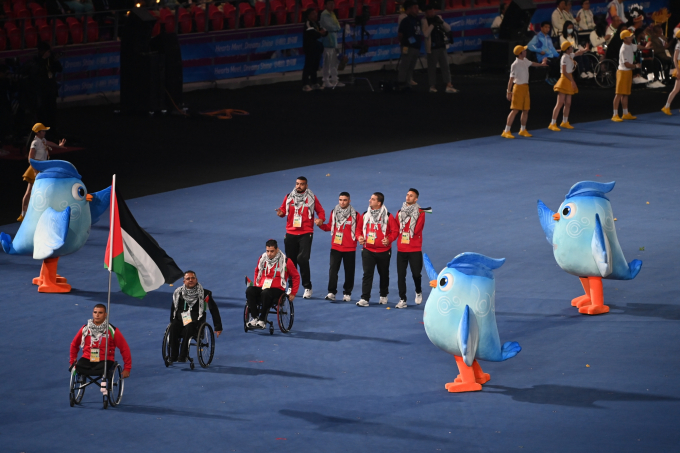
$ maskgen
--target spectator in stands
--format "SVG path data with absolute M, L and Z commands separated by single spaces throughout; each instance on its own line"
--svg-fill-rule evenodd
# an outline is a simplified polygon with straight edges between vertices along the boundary
M 662 110 L 665 114 L 670 116 L 671 114 L 670 106 L 673 101 L 675 97 L 680 91 L 680 29 L 674 33 L 677 40 L 673 56 L 673 62 L 675 74 L 675 79 L 676 77 L 674 88 L 671 93 L 670 93 L 665 106 Z
M 557 0 L 557 7 L 553 13 L 552 12 L 551 20 L 553 31 L 553 36 L 558 37 L 561 33 L 564 27 L 565 22 L 568 21 L 575 23 L 577 22 L 569 11 L 567 7 L 567 0 Z
M 404 4 L 404 8 L 407 15 L 401 22 L 398 29 L 398 36 L 400 44 L 402 48 L 402 53 L 398 70 L 398 81 L 402 86 L 408 81 L 412 81 L 412 74 L 419 57 L 422 37 L 421 27 L 421 23 L 418 19 L 419 6 L 414 0 L 407 0 Z
M 617 17 L 615 21 L 610 25 L 618 24 L 617 28 L 612 32 L 612 36 L 608 44 L 606 52 L 606 58 L 618 61 L 619 54 L 623 41 L 620 36 L 620 33 L 626 29 L 625 24 Z
M 659 25 L 655 25 L 651 27 L 650 34 L 650 38 L 645 47 L 652 49 L 655 57 L 656 57 L 660 60 L 662 67 L 660 68 L 655 68 L 655 81 L 650 84 L 650 87 L 655 88 L 660 88 L 664 86 L 660 81 L 660 75 L 657 71 L 663 71 L 665 75 L 668 75 L 670 69 L 673 65 L 669 50 L 670 44 L 664 34 L 663 26 Z M 666 77 L 666 81 L 670 78 Z M 656 86 L 651 86 L 653 84 Z
M 315 8 L 309 8 L 306 13 L 307 19 L 305 23 L 305 30 L 303 34 L 303 48 L 305 56 L 305 62 L 302 75 L 303 87 L 303 91 L 307 92 L 316 89 L 322 89 L 318 82 L 317 74 L 324 48 L 319 39 L 327 35 L 327 31 L 320 27 L 318 20 L 318 14 Z
M 644 20 L 645 16 L 644 10 L 641 4 L 636 3 L 631 6 L 627 15 L 628 18 L 627 25 L 633 29 L 632 31 L 637 30 L 645 26 Z
M 64 2 L 72 12 L 76 13 L 76 17 L 80 17 L 84 14 L 92 13 L 94 10 L 94 6 L 91 0 L 72 0 Z
M 499 15 L 494 20 L 491 26 L 492 33 L 493 33 L 495 38 L 498 39 L 499 35 L 500 28 L 504 17 L 504 13 L 507 6 L 503 0 L 499 6 Z
M 594 77 L 591 59 L 583 57 L 583 53 L 590 50 L 579 45 L 575 32 L 574 25 L 568 20 L 564 25 L 563 31 L 560 37 L 560 47 L 566 42 L 568 42 L 572 45 L 573 49 L 570 57 L 575 61 L 580 69 L 578 72 L 581 78 L 592 78 Z M 560 64 L 564 67 L 564 62 Z M 564 70 L 562 70 L 562 75 L 564 75 Z M 573 70 L 568 73 L 571 74 Z
M 346 86 L 338 78 L 338 55 L 337 51 L 338 43 L 338 34 L 342 29 L 334 12 L 335 4 L 333 0 L 325 0 L 325 10 L 321 13 L 320 24 L 321 28 L 327 31 L 327 35 L 323 39 L 324 52 L 323 53 L 323 78 L 324 88 L 341 87 Z
M 451 82 L 451 77 L 447 51 L 447 46 L 449 42 L 448 34 L 451 30 L 450 26 L 443 20 L 441 16 L 435 14 L 434 5 L 430 4 L 425 7 L 425 16 L 421 21 L 421 27 L 423 35 L 425 38 L 425 47 L 427 55 L 428 72 L 429 86 L 430 84 L 429 92 L 438 92 L 435 86 L 437 63 L 440 66 L 443 80 L 446 85 L 446 93 L 454 93 L 459 92 L 453 86 Z
M 531 39 L 527 46 L 528 49 L 536 54 L 536 59 L 539 60 L 548 59 L 548 64 L 549 68 L 546 81 L 551 85 L 555 84 L 560 73 L 560 55 L 556 50 L 550 37 L 551 23 L 545 20 L 541 25 L 541 31 Z
M 625 8 L 623 4 L 625 0 L 611 0 L 608 6 L 607 18 L 608 22 L 613 23 L 615 17 L 618 17 L 621 21 L 625 20 Z
M 590 8 L 590 0 L 584 0 L 582 3 L 582 9 L 577 12 L 576 19 L 580 31 L 591 31 L 595 29 L 596 24 L 594 19 L 593 14 Z
M 594 30 L 590 34 L 589 38 L 591 45 L 594 49 L 597 48 L 602 47 L 606 44 L 607 40 L 612 36 L 607 34 L 608 25 L 606 20 L 601 20 L 597 22 Z
M 59 61 L 53 56 L 50 45 L 41 41 L 38 45 L 38 55 L 34 58 L 30 67 L 31 74 L 39 101 L 37 112 L 37 122 L 45 124 L 50 124 L 54 128 L 57 124 L 56 116 L 58 91 L 57 74 L 62 72 L 62 66 Z
M 621 18 L 615 15 L 611 21 L 607 29 L 606 36 L 606 44 L 609 46 L 612 39 L 619 34 L 619 30 L 623 22 Z M 619 46 L 620 48 L 620 43 Z

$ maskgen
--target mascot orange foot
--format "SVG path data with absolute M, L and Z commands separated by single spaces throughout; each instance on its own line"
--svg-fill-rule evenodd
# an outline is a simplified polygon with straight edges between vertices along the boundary
M 48 258 L 44 260 L 41 269 L 40 276 L 33 279 L 32 283 L 38 286 L 38 292 L 47 293 L 66 293 L 71 291 L 71 286 L 67 283 L 67 279 L 58 275 L 57 273 L 58 257 L 53 258 Z
M 579 309 L 579 313 L 591 315 L 601 314 L 609 312 L 609 307 L 604 305 L 602 279 L 601 277 L 594 277 L 580 277 L 580 280 L 585 292 L 585 295 L 573 299 L 571 304 Z
M 462 357 L 454 356 L 460 373 L 452 383 L 447 383 L 445 387 L 450 392 L 460 392 L 479 391 L 482 389 L 482 385 L 490 380 L 490 376 L 488 373 L 484 373 L 477 360 L 474 360 L 472 367 L 466 365 Z

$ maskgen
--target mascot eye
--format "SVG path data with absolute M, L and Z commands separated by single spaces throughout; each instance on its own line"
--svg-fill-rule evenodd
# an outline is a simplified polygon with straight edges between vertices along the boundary
M 453 287 L 454 279 L 453 275 L 448 273 L 442 276 L 439 280 L 439 286 L 442 291 L 448 291 Z
M 87 193 L 85 187 L 80 183 L 75 183 L 72 187 L 72 196 L 77 200 L 83 200 L 85 197 Z
M 576 204 L 572 202 L 565 205 L 562 211 L 562 216 L 565 218 L 570 218 L 574 216 L 576 214 L 577 210 Z

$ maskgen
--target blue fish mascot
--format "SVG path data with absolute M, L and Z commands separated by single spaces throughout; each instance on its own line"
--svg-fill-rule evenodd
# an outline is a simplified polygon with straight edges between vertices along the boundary
M 59 160 L 37 161 L 31 160 L 32 167 L 38 172 L 32 191 L 27 213 L 13 241 L 7 233 L 0 233 L 0 242 L 5 253 L 16 255 L 33 255 L 34 259 L 43 260 L 40 276 L 33 279 L 33 284 L 38 285 L 38 292 L 55 293 L 70 292 L 71 288 L 64 277 L 57 275 L 57 265 L 59 257 L 76 252 L 84 245 L 89 236 L 91 225 L 97 222 L 103 213 L 109 209 L 110 197 L 110 188 L 89 195 L 81 180 L 81 176 L 71 163 Z
M 636 259 L 627 263 L 618 241 L 614 224 L 614 219 L 610 202 L 606 195 L 614 188 L 615 182 L 605 183 L 582 181 L 572 187 L 556 213 L 552 212 L 545 204 L 538 200 L 538 216 L 547 240 L 552 246 L 556 262 L 564 271 L 579 277 L 585 294 L 572 300 L 571 304 L 579 309 L 582 314 L 595 315 L 609 312 L 609 307 L 604 304 L 602 279 L 627 280 L 635 278 L 643 263 Z
M 482 371 L 477 359 L 498 362 L 514 357 L 522 350 L 518 342 L 507 342 L 501 346 L 495 316 L 495 284 L 493 269 L 499 268 L 506 259 L 495 259 L 476 253 L 462 253 L 452 259 L 438 275 L 428 256 L 424 253 L 424 264 L 433 288 L 426 302 L 423 319 L 426 332 L 431 342 L 438 347 L 454 356 L 460 373 L 454 381 L 445 385 L 448 392 L 465 392 L 482 390 L 482 384 L 490 380 L 490 375 Z

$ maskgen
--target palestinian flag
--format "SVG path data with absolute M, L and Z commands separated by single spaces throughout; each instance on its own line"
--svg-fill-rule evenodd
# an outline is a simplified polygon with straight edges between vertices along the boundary
M 158 288 L 165 283 L 172 284 L 184 275 L 174 261 L 145 230 L 140 227 L 131 213 L 125 202 L 115 190 L 111 197 L 111 220 L 110 233 L 106 248 L 105 261 L 105 268 L 109 267 L 110 250 L 113 250 L 112 265 L 110 271 L 116 273 L 122 292 L 141 299 L 149 292 Z

